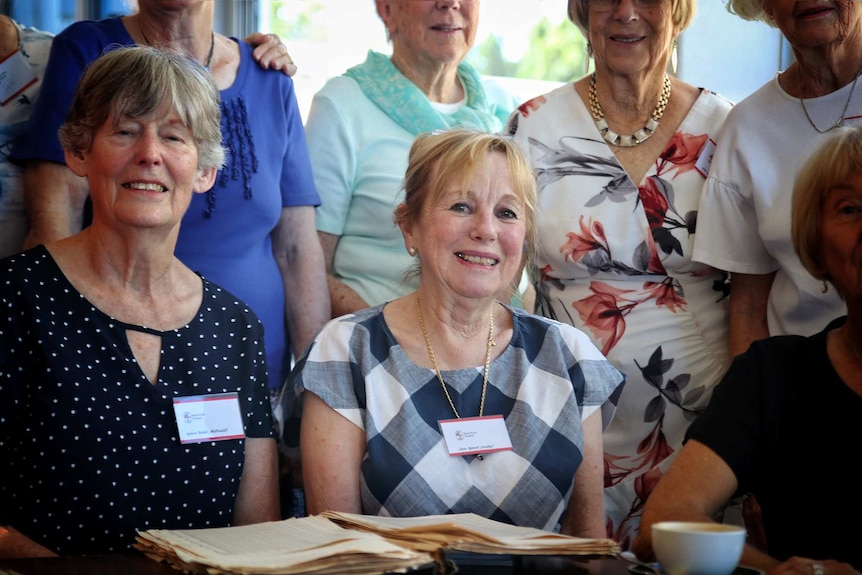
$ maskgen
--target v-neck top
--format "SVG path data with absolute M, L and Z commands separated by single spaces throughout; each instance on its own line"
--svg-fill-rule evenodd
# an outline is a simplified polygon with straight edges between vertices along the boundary
M 151 384 L 137 364 L 127 339 L 127 326 L 94 307 L 69 282 L 43 245 L 0 261 L 0 460 L 5 464 L 0 476 L 0 518 L 60 555 L 128 552 L 137 530 L 156 528 L 170 529 L 227 526 L 232 522 L 234 504 L 244 465 L 244 439 L 181 445 L 173 407 L 174 398 L 237 392 L 246 437 L 274 437 L 267 387 L 262 325 L 244 303 L 216 285 L 203 279 L 204 298 L 198 313 L 186 326 L 158 333 L 163 338 L 157 384 Z

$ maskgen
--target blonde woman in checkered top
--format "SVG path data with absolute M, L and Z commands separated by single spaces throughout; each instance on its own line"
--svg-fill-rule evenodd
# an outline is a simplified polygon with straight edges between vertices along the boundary
M 519 273 L 525 249 L 532 245 L 535 184 L 531 171 L 517 146 L 506 136 L 461 130 L 421 135 L 412 146 L 405 183 L 406 198 L 394 215 L 402 231 L 407 252 L 416 259 L 420 285 L 415 292 L 382 305 L 332 320 L 320 333 L 295 371 L 296 383 L 303 392 L 301 447 L 309 514 L 329 509 L 396 516 L 470 512 L 510 523 L 593 537 L 604 536 L 602 485 L 602 430 L 611 416 L 623 377 L 578 330 L 502 304 L 494 299 Z M 501 416 L 513 449 L 461 455 L 444 441 L 444 420 L 455 420 L 460 432 L 476 417 Z M 499 448 L 504 442 L 495 436 L 488 441 Z

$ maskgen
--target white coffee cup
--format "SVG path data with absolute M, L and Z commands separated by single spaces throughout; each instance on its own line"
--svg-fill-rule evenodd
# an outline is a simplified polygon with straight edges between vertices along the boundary
M 661 568 L 667 575 L 730 575 L 738 565 L 746 539 L 746 531 L 742 526 L 705 522 L 668 521 L 652 524 L 652 549 Z

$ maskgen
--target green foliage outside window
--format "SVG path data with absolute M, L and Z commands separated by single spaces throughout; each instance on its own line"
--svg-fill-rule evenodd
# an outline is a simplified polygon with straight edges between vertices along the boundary
M 529 47 L 518 62 L 507 61 L 503 55 L 500 39 L 492 34 L 487 37 L 484 42 L 474 47 L 467 59 L 481 74 L 488 75 L 563 82 L 576 80 L 586 74 L 588 63 L 585 39 L 579 30 L 568 19 L 555 24 L 543 18 L 531 31 L 529 38 Z
M 529 47 L 518 61 L 509 61 L 504 55 L 501 37 L 491 34 L 471 50 L 466 59 L 483 75 L 498 76 L 561 82 L 572 81 L 584 75 L 587 71 L 586 42 L 580 31 L 566 18 L 555 24 L 546 18 L 539 21 L 529 32 Z M 271 4 L 272 16 L 272 31 L 280 35 L 289 45 L 292 40 L 326 43 L 339 40 L 328 37 L 324 17 L 324 0 L 273 0 Z M 345 0 L 353 2 L 368 2 L 368 10 L 373 10 L 373 0 Z

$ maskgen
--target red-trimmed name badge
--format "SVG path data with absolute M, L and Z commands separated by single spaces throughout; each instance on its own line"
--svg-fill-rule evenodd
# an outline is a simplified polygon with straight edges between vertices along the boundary
M 512 450 L 512 444 L 502 414 L 489 416 L 444 420 L 437 421 L 444 439 L 444 443 L 450 456 L 457 456 L 481 454 L 507 450 Z
M 237 392 L 197 396 L 180 397 L 173 400 L 173 405 L 181 444 L 236 439 L 241 439 L 245 437 Z
M 0 60 L 0 105 L 5 105 L 24 91 L 24 90 L 37 81 L 37 77 L 30 67 L 28 62 L 20 50 L 17 50 Z
M 695 165 L 696 170 L 705 178 L 707 177 L 710 169 L 716 147 L 716 142 L 709 138 L 705 143 Z

